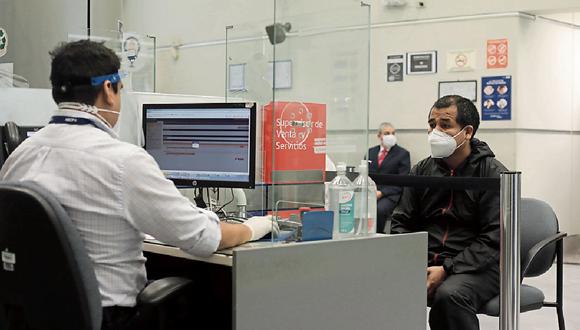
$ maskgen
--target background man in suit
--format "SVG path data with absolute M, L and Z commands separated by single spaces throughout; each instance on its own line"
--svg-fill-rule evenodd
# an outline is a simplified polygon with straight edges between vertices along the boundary
M 369 173 L 407 175 L 410 170 L 410 156 L 407 150 L 397 145 L 396 135 L 396 131 L 393 125 L 387 122 L 384 122 L 379 125 L 377 136 L 380 144 L 369 149 Z M 385 233 L 385 226 L 387 219 L 391 214 L 399 199 L 403 188 L 396 186 L 377 185 L 377 232 Z M 386 232 L 391 231 L 388 228 Z

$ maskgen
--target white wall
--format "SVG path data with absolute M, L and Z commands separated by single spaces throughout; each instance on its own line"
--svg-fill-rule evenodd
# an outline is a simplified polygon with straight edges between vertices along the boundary
M 52 99 L 51 90 L 47 89 L 11 88 L 0 88 L 1 111 L 0 112 L 0 126 L 8 121 L 12 121 L 21 126 L 43 126 L 48 122 L 52 114 L 57 108 L 57 106 Z
M 5 57 L 0 58 L 0 63 L 14 63 L 14 73 L 27 79 L 32 88 L 50 88 L 49 76 L 50 72 L 50 60 L 49 53 L 59 42 L 68 41 L 68 34 L 85 34 L 87 25 L 87 1 L 62 0 L 24 1 L 18 0 L 0 0 L 0 26 L 5 28 L 9 36 L 8 52 Z M 91 26 L 96 31 L 107 31 L 116 29 L 116 21 L 120 16 L 120 3 L 116 0 L 100 0 L 91 4 Z
M 66 40 L 70 28 L 86 26 L 86 16 L 78 13 L 86 13 L 86 2 L 65 0 L 27 1 L 1 0 L 0 5 L 0 26 L 6 21 L 10 25 L 4 26 L 9 36 L 9 58 L 0 58 L 1 63 L 9 60 L 14 62 L 14 73 L 24 77 L 29 81 L 31 87 L 44 88 L 49 87 L 49 57 L 48 52 L 54 48 L 57 43 Z
M 580 192 L 580 187 L 576 172 L 578 167 L 577 151 L 574 147 L 574 142 L 578 135 L 578 96 L 577 90 L 580 80 L 578 73 L 578 30 L 569 26 L 542 19 L 534 20 L 521 20 L 518 37 L 519 53 L 517 60 L 517 118 L 516 169 L 522 171 L 522 195 L 541 198 L 549 202 L 555 210 L 565 231 L 576 233 L 580 232 L 580 224 L 576 216 L 578 208 L 575 198 Z M 558 16 L 572 22 L 575 18 L 575 14 L 567 14 Z

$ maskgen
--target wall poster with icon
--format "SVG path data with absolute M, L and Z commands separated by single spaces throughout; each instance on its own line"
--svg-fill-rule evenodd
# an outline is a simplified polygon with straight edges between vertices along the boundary
M 387 66 L 387 82 L 398 82 L 403 81 L 404 67 L 404 55 L 388 55 L 386 60 Z
M 508 39 L 496 39 L 494 40 L 487 40 L 487 56 L 486 60 L 488 69 L 497 69 L 506 68 L 508 65 Z
M 432 74 L 437 73 L 437 51 L 426 51 L 422 52 L 408 52 L 407 55 L 407 67 L 406 65 L 408 75 L 419 74 Z
M 495 76 L 491 77 L 482 77 L 482 104 L 481 108 L 482 114 L 482 120 L 511 120 L 512 99 L 511 94 L 511 76 Z
M 0 57 L 3 57 L 5 54 L 6 56 L 8 45 L 8 36 L 6 31 L 4 28 L 0 27 Z

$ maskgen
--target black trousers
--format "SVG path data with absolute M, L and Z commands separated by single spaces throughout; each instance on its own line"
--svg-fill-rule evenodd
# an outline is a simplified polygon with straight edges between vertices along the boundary
M 131 320 L 133 319 L 136 313 L 136 308 L 130 307 L 111 306 L 111 307 L 103 307 L 102 323 L 101 330 L 117 330 L 126 329 Z
M 377 201 L 377 233 L 390 233 L 390 228 L 385 229 L 386 221 L 391 215 L 397 203 L 396 201 L 392 201 L 389 197 L 383 197 Z
M 497 266 L 480 273 L 466 274 L 454 274 L 446 278 L 442 284 L 437 288 L 435 294 L 429 302 L 431 308 L 429 316 L 429 323 L 431 330 L 479 330 L 479 321 L 476 314 L 479 309 L 489 300 L 499 294 L 499 267 Z

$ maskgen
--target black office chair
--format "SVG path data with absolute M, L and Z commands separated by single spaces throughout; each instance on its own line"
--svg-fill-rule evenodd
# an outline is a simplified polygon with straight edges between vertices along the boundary
M 6 159 L 14 150 L 15 150 L 22 141 L 22 140 L 19 128 L 14 122 L 6 122 L 2 129 L 3 141 L 3 149 L 2 151 Z
M 101 326 L 102 310 L 100 294 L 92 263 L 84 247 L 82 239 L 64 209 L 49 192 L 31 183 L 16 183 L 0 182 L 0 249 L 2 256 L 2 265 L 0 269 L 0 329 L 53 330 L 71 329 L 78 330 L 99 330 Z M 161 323 L 166 321 L 163 307 L 180 293 L 184 293 L 190 283 L 188 279 L 172 277 L 155 281 L 145 288 L 138 297 L 138 311 L 128 327 L 133 329 L 149 329 L 154 319 Z M 165 324 L 159 324 L 159 328 L 164 328 Z
M 5 161 L 12 152 L 22 141 L 20 131 L 17 125 L 13 122 L 6 122 L 4 126 L 0 126 L 0 148 L 1 146 L 0 155 L 0 167 L 3 165 Z
M 543 274 L 548 271 L 556 259 L 556 302 L 546 302 L 543 292 L 539 289 L 522 283 L 520 293 L 520 313 L 539 309 L 543 307 L 555 307 L 557 312 L 559 329 L 564 330 L 565 326 L 563 311 L 563 240 L 568 234 L 559 232 L 557 217 L 551 207 L 545 202 L 531 198 L 522 198 L 520 211 L 521 239 L 521 279 L 528 277 L 535 277 Z M 489 301 L 479 312 L 492 316 L 499 316 L 500 308 L 500 296 L 498 295 Z

